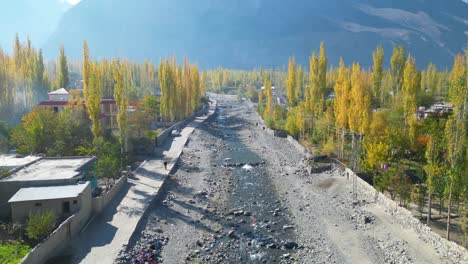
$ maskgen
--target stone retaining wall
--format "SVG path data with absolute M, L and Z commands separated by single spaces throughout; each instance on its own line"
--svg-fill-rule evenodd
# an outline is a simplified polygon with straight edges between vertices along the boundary
M 391 215 L 402 227 L 412 229 L 425 241 L 431 244 L 431 246 L 435 248 L 446 258 L 455 263 L 468 263 L 468 250 L 452 241 L 449 241 L 435 233 L 426 225 L 414 217 L 410 211 L 398 205 L 398 203 L 385 196 L 359 177 L 350 169 L 346 167 L 346 171 L 351 177 L 356 176 L 357 194 L 357 199 L 375 203 L 383 207 L 387 213 Z

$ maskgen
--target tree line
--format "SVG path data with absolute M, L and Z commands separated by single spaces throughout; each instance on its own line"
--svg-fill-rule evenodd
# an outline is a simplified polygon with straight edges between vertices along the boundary
M 33 154 L 42 153 L 51 156 L 90 155 L 98 156 L 97 171 L 99 175 L 111 177 L 118 176 L 121 169 L 130 162 L 128 150 L 129 142 L 147 145 L 148 141 L 153 141 L 157 134 L 153 127 L 154 123 L 180 120 L 194 113 L 203 103 L 206 75 L 200 73 L 197 65 L 191 64 L 185 59 L 183 65 L 178 65 L 176 59 L 161 61 L 157 68 L 152 62 L 145 61 L 140 65 L 123 59 L 93 60 L 85 40 L 83 46 L 83 59 L 78 63 L 69 63 L 63 46 L 61 47 L 55 70 L 55 82 L 44 81 L 40 91 L 30 88 L 26 94 L 31 97 L 30 104 L 24 107 L 24 111 L 33 110 L 22 116 L 22 122 L 13 128 L 0 121 L 0 151 L 4 152 L 14 148 L 19 154 Z M 34 107 L 40 99 L 45 99 L 47 92 L 58 87 L 68 88 L 71 97 L 63 111 L 56 112 L 40 106 Z M 103 129 L 101 121 L 102 107 L 101 100 L 111 98 L 115 99 L 117 129 L 111 132 Z M 13 84 L 6 87 L 8 93 L 17 96 L 25 91 L 23 87 L 18 87 Z M 79 75 L 80 85 L 73 84 L 69 68 Z M 25 46 L 19 44 L 20 54 L 27 53 L 30 42 Z M 38 52 L 36 64 L 43 65 L 41 52 Z M 8 104 L 8 109 L 16 109 L 18 103 L 14 101 Z M 44 80 L 48 80 L 47 70 L 44 70 Z M 31 46 L 31 58 L 35 58 L 34 50 Z M 11 59 L 8 55 L 3 55 L 13 63 L 15 56 Z M 24 81 L 26 75 L 18 78 L 18 82 Z M 6 95 L 2 94 L 1 100 L 7 100 Z M 5 80 L 0 74 L 0 84 Z M 0 107 L 7 107 L 3 102 Z M 14 113 L 9 113 L 6 118 Z
M 459 218 L 467 242 L 467 223 L 466 206 L 468 195 L 468 176 L 465 172 L 468 164 L 466 100 L 468 99 L 467 68 L 468 51 L 455 57 L 451 71 L 439 69 L 432 63 L 420 72 L 416 65 L 416 59 L 401 46 L 395 46 L 389 60 L 391 67 L 384 67 L 385 51 L 380 45 L 372 52 L 373 66 L 366 70 L 356 61 L 347 66 L 341 57 L 338 67 L 328 66 L 325 47 L 321 42 L 318 57 L 314 51 L 309 59 L 308 72 L 305 67 L 296 63 L 294 57 L 289 58 L 287 69 L 278 74 L 276 70 L 262 70 L 263 82 L 259 85 L 258 70 L 247 73 L 235 71 L 226 74 L 233 76 L 244 76 L 242 83 L 247 83 L 246 88 L 239 89 L 241 96 L 246 96 L 258 102 L 258 110 L 271 128 L 284 130 L 317 153 L 335 156 L 357 171 L 364 172 L 367 180 L 379 190 L 399 200 L 400 204 L 407 207 L 410 202 L 417 204 L 421 213 L 425 207 L 428 225 L 433 216 L 431 209 L 437 199 L 440 215 L 444 209 L 447 224 L 446 235 L 450 240 L 451 221 L 454 216 Z M 417 119 L 417 109 L 443 102 L 450 104 L 454 110 Z M 224 82 L 234 82 L 233 78 Z M 272 79 L 284 81 L 280 83 Z

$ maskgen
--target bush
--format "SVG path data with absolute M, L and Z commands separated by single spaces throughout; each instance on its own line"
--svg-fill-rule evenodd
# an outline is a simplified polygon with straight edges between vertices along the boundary
M 0 263 L 5 264 L 13 264 L 20 263 L 23 257 L 27 254 L 28 254 L 31 249 L 29 245 L 22 244 L 19 242 L 6 242 L 8 243 L 0 244 Z
M 27 234 L 30 239 L 42 239 L 46 237 L 54 230 L 56 223 L 57 218 L 55 212 L 49 210 L 42 213 L 41 212 L 35 213 L 30 213 L 29 216 L 28 224 L 26 228 Z

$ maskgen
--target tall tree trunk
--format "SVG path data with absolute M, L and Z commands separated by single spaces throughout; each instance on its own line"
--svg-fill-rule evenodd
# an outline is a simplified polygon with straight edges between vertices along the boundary
M 345 140 L 345 129 L 342 129 L 341 142 L 341 157 L 343 160 L 344 156 Z
M 450 240 L 450 234 L 451 216 L 451 210 L 452 194 L 453 182 L 453 178 L 450 183 L 449 189 L 448 206 L 447 213 L 448 211 L 447 220 L 447 232 L 446 237 L 447 235 L 447 240 Z
M 428 210 L 427 219 L 427 223 L 426 223 L 428 227 L 430 225 L 431 215 L 432 199 L 432 194 L 433 193 L 429 192 L 428 203 Z
M 439 215 L 442 215 L 443 205 L 443 198 L 441 194 L 439 197 L 439 203 L 440 201 L 439 206 Z

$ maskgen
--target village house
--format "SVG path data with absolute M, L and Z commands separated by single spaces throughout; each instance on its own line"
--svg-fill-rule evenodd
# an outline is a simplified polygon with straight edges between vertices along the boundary
M 7 177 L 0 179 L 0 219 L 6 219 L 10 217 L 10 206 L 7 202 L 22 188 L 53 186 L 68 185 L 72 185 L 78 182 L 92 178 L 93 174 L 96 157 L 62 157 L 60 158 L 41 158 L 11 171 Z
M 63 88 L 58 89 L 58 90 L 48 93 L 48 100 L 43 101 L 39 103 L 39 106 L 50 109 L 57 113 L 63 111 L 65 107 L 71 103 L 71 97 L 70 92 Z M 105 130 L 114 130 L 118 128 L 116 118 L 117 114 L 117 110 L 116 101 L 113 99 L 101 99 L 101 113 L 100 115 L 102 128 Z M 78 102 L 74 101 L 75 104 L 81 104 L 85 107 L 85 101 Z
M 442 116 L 448 115 L 453 112 L 453 108 L 451 104 L 441 102 L 443 103 L 437 103 L 426 109 L 425 107 L 419 107 L 417 111 L 416 110 L 417 118 L 419 121 L 423 120 L 429 117 Z
M 91 201 L 92 197 L 91 187 L 89 182 L 81 182 L 72 185 L 56 186 L 34 187 L 22 188 L 8 201 L 11 207 L 11 216 L 13 222 L 26 223 L 30 213 L 43 213 L 47 211 L 53 211 L 59 220 L 66 219 L 80 210 L 84 210 L 90 212 L 92 209 Z

